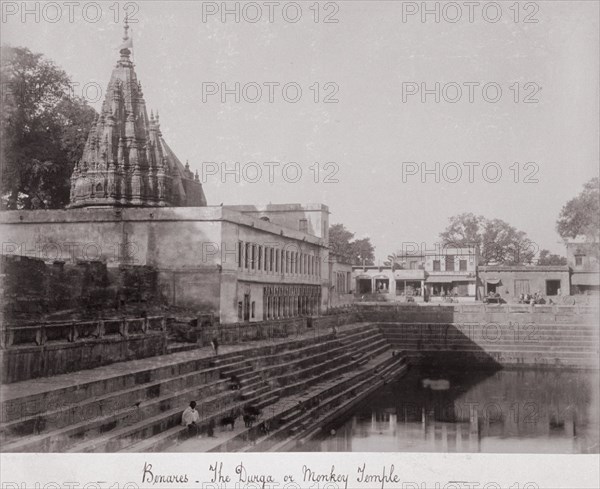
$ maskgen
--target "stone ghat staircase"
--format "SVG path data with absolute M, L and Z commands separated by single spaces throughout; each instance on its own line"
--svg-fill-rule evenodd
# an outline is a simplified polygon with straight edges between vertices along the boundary
M 269 385 L 263 394 L 261 384 L 252 384 L 250 393 L 243 393 L 244 402 L 235 406 L 240 409 L 248 403 L 252 403 L 264 411 L 261 421 L 278 409 L 279 404 L 296 407 L 299 396 L 306 398 L 313 396 L 309 393 L 325 385 L 345 384 L 344 379 L 353 378 L 354 374 L 365 375 L 365 365 L 377 358 L 379 362 L 390 359 L 400 360 L 391 356 L 388 344 L 376 328 L 366 327 L 339 334 L 319 344 L 313 344 L 290 350 L 267 355 L 259 355 L 239 361 L 235 366 L 227 368 L 226 373 L 235 372 L 241 382 L 256 377 Z M 171 447 L 186 438 L 186 429 L 178 425 L 153 437 L 145 439 L 125 450 L 129 452 L 161 451 Z M 226 440 L 212 447 L 206 451 L 237 451 L 245 445 L 248 434 L 253 430 L 242 430 L 245 434 L 227 438 L 226 432 L 220 431 L 219 437 L 226 436 Z M 220 419 L 231 411 L 226 410 L 202 421 L 206 425 L 212 418 L 218 425 Z M 236 423 L 242 424 L 241 416 Z
M 465 323 L 461 324 L 407 323 L 379 323 L 378 325 L 383 334 L 393 347 L 409 352 L 411 363 L 419 363 L 420 359 L 426 357 L 441 357 L 447 363 L 451 361 L 471 362 L 475 359 L 481 364 L 492 363 L 505 367 L 546 368 L 599 369 L 599 328 L 597 323 L 580 324 L 510 323 Z
M 388 349 L 388 344 L 377 328 L 364 324 L 346 328 L 335 337 L 331 334 L 257 346 L 253 346 L 214 358 L 198 358 L 197 350 L 159 358 L 153 367 L 135 370 L 135 362 L 123 362 L 119 374 L 82 383 L 11 398 L 2 402 L 2 423 L 0 427 L 0 440 L 3 452 L 99 452 L 159 450 L 177 441 L 185 430 L 180 426 L 181 414 L 191 399 L 197 401 L 203 427 L 213 420 L 218 425 L 222 418 L 249 403 L 263 408 L 312 385 L 336 378 L 362 366 Z M 236 375 L 241 385 L 241 390 L 231 390 L 230 375 Z

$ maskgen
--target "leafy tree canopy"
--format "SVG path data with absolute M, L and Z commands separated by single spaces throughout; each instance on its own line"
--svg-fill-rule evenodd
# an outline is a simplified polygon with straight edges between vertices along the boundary
M 599 178 L 595 177 L 585 184 L 581 193 L 577 196 L 569 201 L 563 206 L 556 224 L 556 228 L 559 234 L 563 239 L 572 238 L 579 236 L 584 236 L 590 241 L 597 241 L 600 234 L 600 187 Z
M 329 229 L 329 244 L 332 251 L 354 265 L 369 265 L 374 265 L 374 248 L 369 238 L 365 238 L 353 240 L 354 234 L 346 229 L 343 224 L 332 224 Z
M 83 100 L 70 94 L 70 79 L 64 71 L 40 54 L 23 47 L 1 46 L 0 82 L 2 87 L 2 108 L 0 120 L 0 129 L 3 147 L 0 159 L 2 180 L 0 189 L 3 207 L 10 209 L 60 208 L 69 203 L 69 180 L 74 164 L 81 156 L 86 138 L 97 112 Z
M 490 264 L 511 265 L 527 264 L 532 262 L 537 252 L 537 245 L 528 239 L 526 233 L 518 230 L 505 221 L 498 219 L 490 219 L 470 213 L 463 213 L 449 218 L 449 224 L 445 230 L 439 234 L 444 246 L 450 246 L 463 247 L 469 245 L 478 245 L 480 249 L 480 263 L 486 265 Z
M 567 265 L 567 258 L 556 254 L 551 254 L 549 250 L 544 249 L 540 251 L 537 263 L 538 266 L 546 266 Z

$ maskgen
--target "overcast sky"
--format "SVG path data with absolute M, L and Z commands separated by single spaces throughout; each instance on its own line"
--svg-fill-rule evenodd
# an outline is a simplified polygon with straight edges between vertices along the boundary
M 473 12 L 473 23 L 462 1 L 462 18 L 453 24 L 457 10 L 440 10 L 440 23 L 430 15 L 424 24 L 418 14 L 403 17 L 402 1 L 343 1 L 320 7 L 319 22 L 314 22 L 313 2 L 302 2 L 302 16 L 294 24 L 295 9 L 289 6 L 284 19 L 280 2 L 270 23 L 268 7 L 261 2 L 262 19 L 252 24 L 256 11 L 248 8 L 237 24 L 231 14 L 224 23 L 218 14 L 203 19 L 202 2 L 151 2 L 138 2 L 131 29 L 137 74 L 143 85 L 147 106 L 160 112 L 163 135 L 180 159 L 202 172 L 203 162 L 241 163 L 247 177 L 255 179 L 253 161 L 265 170 L 259 182 L 234 182 L 234 175 L 205 175 L 205 191 L 210 205 L 250 203 L 319 202 L 329 205 L 332 223 L 341 222 L 359 237 L 370 236 L 380 260 L 407 242 L 435 243 L 451 215 L 470 212 L 503 219 L 522 230 L 541 247 L 564 253 L 554 225 L 563 203 L 580 192 L 582 184 L 599 173 L 599 76 L 598 1 L 546 1 L 520 8 L 518 24 L 510 2 L 502 2 L 502 17 L 495 23 L 486 20 L 480 8 Z M 26 47 L 50 57 L 80 85 L 89 84 L 88 98 L 95 98 L 94 83 L 105 88 L 117 59 L 122 33 L 122 13 L 117 24 L 113 2 L 102 3 L 101 19 L 94 23 L 97 12 L 81 3 L 74 7 L 74 23 L 64 5 L 60 22 L 50 22 L 58 13 L 50 8 L 22 19 L 19 13 L 3 17 L 2 42 Z M 237 82 L 248 87 L 238 104 L 230 94 L 223 104 L 219 94 L 202 98 L 203 83 L 226 83 L 230 89 Z M 403 82 L 446 87 L 438 104 L 430 94 L 423 104 L 419 93 L 403 100 Z M 440 182 L 434 182 L 436 174 L 403 176 L 403 169 L 414 171 L 424 162 L 432 171 L 440 162 Z M 290 82 L 303 88 L 299 102 L 285 101 L 281 87 Z M 491 82 L 485 96 L 492 101 L 498 85 L 503 91 L 497 103 L 485 101 L 481 86 Z M 243 99 L 257 96 L 252 84 L 263 86 L 262 98 L 254 104 Z M 265 81 L 278 83 L 272 104 Z M 267 162 L 280 162 L 270 183 Z M 456 83 L 463 88 L 462 98 L 453 104 L 443 100 L 457 97 Z M 478 82 L 471 104 L 466 82 Z M 468 162 L 479 162 L 469 182 Z M 498 12 L 488 8 L 486 17 L 492 21 Z M 285 95 L 292 99 L 296 92 L 290 84 Z M 463 170 L 462 179 L 458 177 L 451 161 Z M 283 164 L 297 162 L 283 175 Z M 323 103 L 327 94 L 338 103 Z M 293 183 L 298 165 L 303 174 Z M 503 175 L 493 184 L 498 166 Z M 13 7 L 20 8 L 21 2 L 5 2 Z M 325 15 L 338 23 L 323 23 Z M 525 15 L 538 23 L 523 23 Z M 526 97 L 538 103 L 522 103 Z

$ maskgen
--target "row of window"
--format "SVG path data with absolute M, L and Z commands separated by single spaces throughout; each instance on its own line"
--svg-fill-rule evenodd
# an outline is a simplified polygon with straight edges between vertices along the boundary
M 254 243 L 239 241 L 238 246 L 238 268 L 248 270 L 260 271 L 269 273 L 301 275 L 319 277 L 321 274 L 321 263 L 317 256 L 297 251 L 293 251 L 267 246 L 259 245 Z
M 445 271 L 455 271 L 455 263 L 454 256 L 445 256 Z M 441 260 L 433 260 L 433 271 L 441 271 Z M 459 271 L 467 271 L 467 260 L 459 260 Z

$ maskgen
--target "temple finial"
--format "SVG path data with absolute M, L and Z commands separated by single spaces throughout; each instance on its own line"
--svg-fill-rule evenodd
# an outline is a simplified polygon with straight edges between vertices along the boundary
M 129 28 L 128 17 L 126 16 L 124 20 L 124 33 L 121 44 L 120 48 L 120 52 L 122 56 L 121 61 L 125 62 L 125 61 L 129 62 L 128 57 L 130 53 L 131 55 L 131 50 L 133 46 L 132 38 L 130 37 L 128 32 L 130 27 Z
M 123 41 L 127 41 L 129 39 L 128 34 L 129 27 L 128 20 L 128 14 L 125 15 L 124 24 L 124 32 Z

